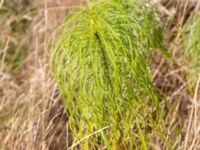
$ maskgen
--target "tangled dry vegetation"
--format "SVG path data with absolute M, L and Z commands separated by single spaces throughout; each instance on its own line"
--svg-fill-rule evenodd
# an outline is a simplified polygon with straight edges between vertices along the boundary
M 80 0 L 42 0 L 44 1 L 36 0 L 1 0 L 0 3 L 0 149 L 10 150 L 15 149 L 19 150 L 24 149 L 50 149 L 54 150 L 61 149 L 69 149 L 73 136 L 69 130 L 68 121 L 62 103 L 63 97 L 60 93 L 53 79 L 49 63 L 49 50 L 47 46 L 49 38 L 60 25 L 64 17 L 74 5 L 83 5 L 84 2 Z M 199 61 L 200 54 L 199 50 L 200 36 L 200 25 L 196 25 L 199 19 L 200 3 L 198 0 L 152 0 L 152 3 L 158 8 L 158 12 L 164 31 L 165 46 L 172 56 L 171 60 L 164 57 L 157 51 L 151 59 L 151 70 L 154 84 L 157 88 L 160 99 L 163 99 L 161 107 L 164 118 L 165 128 L 162 129 L 166 137 L 171 144 L 171 149 L 186 150 L 196 150 L 200 149 L 200 110 L 199 106 L 200 94 L 200 86 Z M 155 136 L 155 149 L 161 150 L 170 148 Z M 191 40 L 195 43 L 197 52 L 195 53 L 186 51 L 191 48 Z

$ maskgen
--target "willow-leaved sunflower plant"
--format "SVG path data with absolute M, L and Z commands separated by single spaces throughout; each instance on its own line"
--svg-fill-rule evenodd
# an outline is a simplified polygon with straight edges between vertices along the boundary
M 163 139 L 165 138 L 160 130 L 160 126 L 162 118 L 159 101 L 154 88 L 152 84 L 149 63 L 150 56 L 154 50 L 161 42 L 160 33 L 155 9 L 146 0 L 124 0 L 98 0 L 91 1 L 84 6 L 74 8 L 66 17 L 63 23 L 59 29 L 59 34 L 54 48 L 51 53 L 51 65 L 54 77 L 64 96 L 64 104 L 68 118 L 68 123 L 73 136 L 73 141 L 69 149 L 120 149 L 148 149 L 154 147 L 153 140 L 156 134 Z

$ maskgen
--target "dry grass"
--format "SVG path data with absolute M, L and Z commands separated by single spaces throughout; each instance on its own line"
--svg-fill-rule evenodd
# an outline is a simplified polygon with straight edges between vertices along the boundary
M 66 2 L 57 2 L 47 0 L 49 1 L 36 1 L 32 4 L 37 7 L 35 13 L 25 14 L 31 19 L 31 23 L 27 29 L 22 33 L 13 32 L 7 29 L 7 25 L 11 25 L 16 16 L 9 9 L 8 15 L 10 20 L 7 20 L 5 28 L 0 28 L 1 42 L 2 43 L 1 47 L 4 59 L 1 59 L 0 76 L 0 149 L 49 149 L 62 148 L 67 146 L 66 133 L 67 120 L 63 112 L 63 107 L 61 104 L 61 99 L 53 80 L 52 79 L 49 67 L 48 52 L 45 51 L 48 38 L 59 25 L 70 7 L 70 5 Z M 15 49 L 13 50 L 26 51 L 27 54 L 23 60 L 20 60 L 20 66 L 13 71 L 12 64 L 8 63 L 10 55 L 8 51 L 11 42 L 17 43 Z M 22 49 L 19 45 L 23 45 L 27 49 Z M 26 38 L 26 42 L 22 41 Z M 6 57 L 8 60 L 4 61 Z
M 0 16 L 0 55 L 2 56 L 0 60 L 0 149 L 11 150 L 15 149 L 18 150 L 24 149 L 28 150 L 37 149 L 50 149 L 54 150 L 59 149 L 67 149 L 71 141 L 71 136 L 68 128 L 67 119 L 63 109 L 62 98 L 59 93 L 56 85 L 53 80 L 49 65 L 48 50 L 46 46 L 49 38 L 52 33 L 60 24 L 62 20 L 72 5 L 78 5 L 83 2 L 77 0 L 72 2 L 64 0 L 44 0 L 42 1 L 36 0 L 24 6 L 34 9 L 28 9 L 21 14 L 9 10 L 4 14 Z M 181 62 L 181 58 L 182 45 L 179 32 L 192 14 L 193 10 L 198 10 L 200 3 L 198 0 L 154 0 L 160 11 L 160 15 L 162 16 L 166 34 L 166 39 L 170 41 L 165 44 L 175 60 L 174 62 L 168 61 L 159 54 L 155 55 L 152 65 L 152 72 L 155 86 L 166 96 L 170 106 L 167 107 L 165 103 L 161 104 L 165 118 L 165 122 L 167 127 L 167 137 L 172 143 L 174 149 L 185 150 L 196 150 L 200 149 L 200 109 L 199 105 L 200 95 L 200 75 L 196 82 L 193 93 L 187 87 L 191 84 L 187 81 L 186 72 Z M 158 139 L 156 144 L 158 149 L 166 149 L 165 145 L 160 144 Z M 6 4 L 6 0 L 0 0 L 0 9 Z M 25 25 L 19 21 L 24 19 L 29 23 Z M 20 31 L 15 32 L 10 28 L 14 26 Z M 9 48 L 13 45 L 14 53 Z M 29 0 L 20 1 L 12 0 L 21 3 Z M 177 21 L 177 25 L 173 24 Z

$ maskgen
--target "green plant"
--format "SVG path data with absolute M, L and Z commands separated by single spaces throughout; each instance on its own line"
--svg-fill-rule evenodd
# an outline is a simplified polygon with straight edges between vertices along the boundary
M 155 10 L 145 0 L 137 1 L 98 0 L 100 1 L 90 2 L 86 7 L 78 7 L 71 11 L 60 28 L 60 35 L 51 56 L 51 63 L 54 76 L 65 97 L 64 104 L 66 108 L 69 119 L 69 126 L 74 136 L 71 149 L 78 145 L 85 149 L 101 148 L 105 146 L 109 149 L 148 149 L 153 146 L 153 137 L 158 133 L 161 138 L 165 139 L 160 130 L 161 120 L 161 114 L 159 106 L 159 101 L 151 82 L 151 78 L 148 64 L 150 55 L 156 46 L 161 46 L 161 36 L 153 36 L 161 34 L 161 30 L 158 28 Z
M 184 46 L 183 50 L 184 56 L 184 64 L 186 64 L 187 65 L 188 81 L 190 84 L 190 88 L 194 88 L 193 87 L 199 76 L 200 72 L 200 14 L 199 12 L 195 12 L 193 16 L 190 18 L 186 24 L 183 29 L 183 40 Z
M 7 0 L 3 0 L 0 9 L 0 39 L 7 39 L 9 36 L 9 40 L 6 52 L 5 60 L 5 64 L 14 71 L 17 71 L 20 67 L 24 58 L 26 57 L 27 53 L 27 47 L 30 43 L 28 36 L 24 36 L 29 28 L 32 20 L 32 16 L 35 10 L 35 8 L 33 4 L 34 3 L 29 0 L 11 0 L 13 1 Z M 2 59 L 3 55 L 0 51 L 0 59 Z M 6 33 L 6 36 L 4 36 L 4 33 Z
M 32 15 L 34 13 L 35 9 L 35 8 L 32 1 L 26 0 L 11 0 L 13 1 L 8 0 L 4 0 L 2 7 L 0 7 L 0 19 L 1 17 L 0 23 L 1 27 L 8 30 L 11 33 L 25 33 L 27 29 L 30 25 L 32 19 L 30 18 L 33 17 L 29 15 Z M 8 19 L 9 18 L 11 19 Z

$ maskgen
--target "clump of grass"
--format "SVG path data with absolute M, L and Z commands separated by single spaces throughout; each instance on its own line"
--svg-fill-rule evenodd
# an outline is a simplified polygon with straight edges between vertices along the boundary
M 190 84 L 190 88 L 192 88 L 195 84 L 199 76 L 200 72 L 200 14 L 199 12 L 195 12 L 194 14 L 186 24 L 183 29 L 184 33 L 183 35 L 184 49 L 184 63 L 188 66 L 187 68 L 188 76 L 188 80 Z
M 69 13 L 60 29 L 60 35 L 52 54 L 51 61 L 53 73 L 56 80 L 65 97 L 64 104 L 66 108 L 69 119 L 69 126 L 74 136 L 71 148 L 78 146 L 84 149 L 103 148 L 104 146 L 108 149 L 148 149 L 153 147 L 153 138 L 157 132 L 163 139 L 164 137 L 160 131 L 161 115 L 159 106 L 159 102 L 151 82 L 151 77 L 148 64 L 148 59 L 155 46 L 160 46 L 161 40 L 160 36 L 153 36 L 161 33 L 157 26 L 155 11 L 146 1 L 109 1 L 102 0 L 94 2 L 90 2 L 87 6 L 76 8 Z

